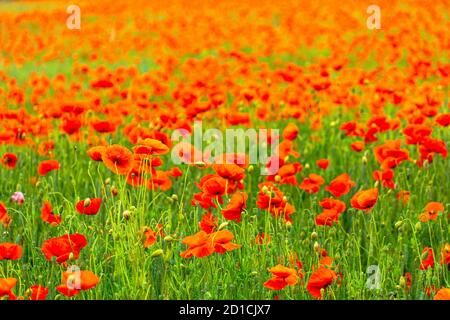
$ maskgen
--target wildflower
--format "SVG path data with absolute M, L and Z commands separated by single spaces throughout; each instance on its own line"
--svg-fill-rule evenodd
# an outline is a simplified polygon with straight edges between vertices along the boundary
M 60 166 L 60 163 L 56 160 L 45 160 L 39 163 L 38 170 L 39 175 L 44 176 L 49 172 L 55 170 L 59 170 Z
M 367 212 L 368 212 L 373 208 L 376 203 L 378 199 L 378 191 L 377 187 L 372 189 L 359 191 L 353 196 L 350 202 L 352 207 L 358 210 L 363 210 Z
M 75 207 L 77 211 L 79 214 L 92 215 L 96 215 L 100 209 L 101 204 L 103 199 L 99 198 L 87 198 L 87 199 L 79 201 L 76 205 Z
M 16 191 L 18 192 L 14 192 L 14 193 L 11 197 L 11 201 L 19 204 L 19 205 L 23 204 L 25 200 L 24 198 L 24 194 L 22 192 Z
M 293 286 L 297 284 L 299 280 L 299 278 L 295 269 L 288 268 L 280 265 L 280 264 L 268 270 L 272 273 L 272 278 L 264 283 L 264 287 L 273 290 L 281 290 L 288 285 Z

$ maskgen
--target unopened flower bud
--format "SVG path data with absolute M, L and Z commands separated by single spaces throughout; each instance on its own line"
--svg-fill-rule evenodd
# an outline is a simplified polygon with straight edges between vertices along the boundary
M 320 250 L 320 246 L 318 242 L 316 241 L 314 244 L 314 251 L 318 252 Z
M 225 228 L 228 224 L 228 222 L 224 222 L 219 226 L 218 230 L 221 230 Z
M 169 235 L 165 237 L 164 236 L 164 241 L 167 242 L 175 241 L 173 240 L 175 239 L 171 236 Z
M 417 222 L 415 225 L 415 229 L 416 231 L 420 231 L 422 227 L 422 226 L 421 222 Z
M 153 251 L 151 255 L 152 258 L 158 257 L 163 255 L 164 253 L 165 252 L 161 249 L 156 249 L 158 250 Z
M 394 226 L 395 226 L 396 229 L 398 229 L 403 225 L 403 221 L 401 220 L 399 221 L 397 221 Z

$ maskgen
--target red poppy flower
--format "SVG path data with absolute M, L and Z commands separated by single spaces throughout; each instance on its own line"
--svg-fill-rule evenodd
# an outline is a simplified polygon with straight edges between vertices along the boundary
M 334 196 L 338 198 L 343 195 L 347 194 L 350 190 L 355 184 L 350 178 L 348 174 L 345 173 L 340 175 L 330 182 L 329 186 L 325 187 L 325 190 L 329 192 Z
M 61 263 L 65 262 L 69 259 L 72 253 L 74 260 L 78 259 L 81 249 L 85 247 L 87 243 L 85 236 L 81 234 L 73 234 L 67 235 L 68 234 L 55 238 L 47 239 L 42 246 L 42 250 L 47 260 L 51 260 L 54 257 L 56 257 L 56 262 Z
M 316 224 L 320 226 L 332 226 L 334 222 L 336 225 L 339 221 L 339 214 L 336 210 L 332 209 L 324 209 L 323 212 L 318 215 L 315 219 Z
M 231 242 L 234 237 L 230 231 L 226 230 L 222 230 L 209 234 L 202 230 L 195 235 L 184 238 L 182 242 L 187 245 L 188 245 L 188 249 L 180 254 L 182 258 L 189 258 L 193 256 L 199 258 L 208 256 L 215 252 L 223 254 L 223 253 L 237 249 L 240 246 Z
M 295 124 L 289 123 L 283 132 L 283 139 L 292 140 L 290 141 L 295 140 L 299 132 L 299 130 L 298 128 Z
M 133 164 L 133 155 L 131 151 L 124 147 L 119 145 L 112 145 L 107 147 L 102 154 L 102 159 L 106 167 L 115 173 L 120 175 L 128 173 L 131 169 Z
M 433 249 L 428 247 L 425 247 L 422 252 L 421 257 L 421 261 L 420 270 L 425 270 L 429 268 L 433 268 L 435 262 Z
M 100 198 L 91 198 L 89 199 L 82 200 L 78 202 L 77 202 L 76 206 L 75 206 L 78 213 L 88 215 L 96 215 L 100 209 L 102 201 L 102 199 Z
M 355 141 L 357 142 L 353 142 L 351 145 L 352 150 L 356 151 L 357 152 L 361 152 L 365 147 L 365 143 L 362 141 Z
M 82 290 L 88 290 L 94 288 L 100 281 L 99 277 L 92 272 L 88 270 L 84 270 L 80 271 L 67 271 L 63 272 L 62 277 L 62 285 L 57 286 L 56 289 L 57 291 L 66 296 L 71 297 L 78 294 Z
M 2 165 L 6 168 L 10 169 L 14 169 L 17 163 L 18 159 L 17 155 L 16 155 L 12 153 L 6 153 L 2 156 L 1 161 Z
M 158 236 L 162 236 L 163 234 L 162 229 L 162 225 L 160 224 L 158 224 L 156 230 L 154 231 L 150 228 L 146 226 L 144 228 L 143 226 L 144 244 L 144 248 L 147 248 L 154 244 L 156 241 Z
M 378 199 L 378 191 L 377 187 L 372 189 L 358 191 L 352 198 L 350 202 L 352 207 L 358 210 L 362 210 L 367 212 L 371 210 L 373 208 L 376 203 Z
M 446 243 L 443 248 L 441 252 L 441 264 L 445 264 L 450 266 L 450 244 Z
M 399 200 L 404 204 L 405 204 L 409 201 L 410 195 L 411 194 L 410 191 L 405 190 L 401 190 L 397 193 L 396 198 Z
M 9 226 L 10 223 L 12 219 L 11 218 L 8 214 L 6 207 L 3 202 L 0 201 L 0 223 L 2 223 L 5 227 Z
M 425 210 L 425 212 L 424 212 L 419 215 L 419 219 L 423 222 L 425 222 L 435 220 L 438 218 L 440 212 L 444 212 L 445 208 L 443 204 L 439 202 L 430 202 L 426 205 Z
M 45 287 L 40 285 L 34 285 L 30 287 L 31 293 L 30 300 L 45 300 L 47 296 L 49 291 L 48 288 Z
M 395 184 L 393 180 L 394 175 L 394 171 L 390 169 L 383 171 L 375 170 L 373 173 L 373 179 L 376 181 L 380 181 L 382 182 L 382 186 L 388 188 L 395 189 Z
M 304 191 L 312 194 L 317 193 L 320 189 L 320 187 L 325 181 L 322 176 L 313 173 L 303 180 L 299 187 L 300 189 L 304 190 Z
M 434 300 L 450 300 L 450 288 L 443 288 L 439 290 L 434 297 L 433 301 Z
M 272 273 L 272 278 L 267 281 L 262 285 L 267 288 L 273 290 L 281 290 L 288 285 L 293 286 L 297 284 L 299 280 L 296 270 L 291 268 L 285 267 L 280 264 L 268 270 Z
M 207 212 L 209 213 L 203 215 L 201 220 L 199 223 L 199 228 L 209 234 L 213 232 L 214 232 L 218 225 L 217 220 L 218 222 L 218 218 L 214 216 L 211 212 Z
M 90 148 L 86 151 L 88 155 L 92 160 L 97 161 L 102 161 L 102 157 L 103 153 L 106 149 L 106 147 L 104 146 L 95 146 Z
M 5 297 L 3 296 L 8 296 L 9 300 L 16 300 L 16 296 L 13 294 L 12 289 L 16 286 L 17 280 L 18 279 L 12 278 L 0 278 L 0 298 Z
M 324 289 L 333 283 L 333 282 L 337 277 L 336 273 L 332 270 L 331 270 L 326 267 L 321 266 L 315 271 L 313 273 L 309 279 L 306 287 L 312 296 L 318 299 L 322 299 L 321 289 Z
M 328 167 L 330 162 L 329 159 L 320 159 L 316 161 L 316 165 L 320 168 L 324 170 L 326 170 Z
M 22 247 L 19 245 L 12 243 L 1 243 L 0 246 L 0 260 L 17 260 L 21 258 L 22 254 Z
M 228 204 L 221 212 L 222 215 L 228 220 L 235 220 L 236 222 L 240 222 L 241 220 L 241 213 L 245 210 L 246 206 L 246 202 L 248 197 L 246 193 L 244 192 L 236 192 L 231 198 L 229 203 Z
M 60 167 L 60 165 L 58 161 L 56 160 L 45 160 L 39 163 L 38 170 L 39 175 L 44 176 L 49 172 L 53 170 L 58 170 Z
M 41 209 L 41 218 L 44 222 L 48 223 L 53 226 L 56 226 L 60 224 L 62 220 L 60 215 L 58 215 L 54 214 L 50 202 L 46 201 L 45 201 L 42 208 Z
M 137 154 L 149 155 L 160 155 L 165 154 L 169 151 L 169 147 L 160 141 L 155 139 L 146 138 L 146 139 L 139 141 L 137 146 L 133 147 L 133 151 Z

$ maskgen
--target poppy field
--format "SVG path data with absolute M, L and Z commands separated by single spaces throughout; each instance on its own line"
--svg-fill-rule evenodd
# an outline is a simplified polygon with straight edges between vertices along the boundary
M 448 154 L 450 114 L 450 3 L 446 1 L 358 1 L 258 0 L 233 1 L 179 0 L 168 1 L 78 1 L 71 3 L 64 1 L 0 1 L 0 300 L 186 300 L 322 300 L 450 300 L 450 164 Z M 373 3 L 381 12 L 379 27 L 369 28 Z M 231 148 L 224 132 L 234 132 L 238 143 Z M 194 141 L 199 132 L 202 143 Z

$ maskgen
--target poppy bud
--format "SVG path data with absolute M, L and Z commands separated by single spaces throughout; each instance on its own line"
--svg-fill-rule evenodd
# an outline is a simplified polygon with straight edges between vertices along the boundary
M 107 178 L 104 183 L 105 185 L 109 185 L 111 183 L 111 179 L 109 178 Z
M 331 121 L 329 125 L 331 127 L 332 127 L 336 126 L 338 122 L 336 121 Z
M 158 250 L 153 251 L 151 255 L 152 258 L 158 257 L 163 255 L 164 253 L 165 252 L 161 249 L 156 249 Z
M 253 171 L 254 170 L 254 166 L 252 165 L 251 164 L 248 168 L 248 171 L 249 173 Z
M 415 229 L 416 231 L 420 231 L 422 227 L 420 226 L 422 226 L 421 222 L 417 222 L 415 225 Z
M 399 286 L 403 288 L 404 287 L 406 286 L 406 281 L 405 277 L 402 276 L 400 277 Z
M 266 78 L 266 82 L 267 86 L 271 86 L 272 82 L 270 78 Z
M 304 166 L 305 169 L 309 169 L 310 167 L 309 163 L 306 163 Z
M 278 175 L 276 175 L 274 179 L 276 182 L 280 182 L 281 181 L 281 177 Z
M 395 228 L 398 229 L 403 225 L 403 221 L 401 220 L 402 221 L 397 221 L 395 224 Z
M 286 224 L 285 224 L 288 229 L 290 229 L 292 227 L 292 223 L 289 221 L 287 221 Z
M 178 196 L 175 194 L 174 193 L 171 197 L 172 200 L 174 201 L 178 201 Z
M 118 193 L 118 189 L 116 187 L 112 186 L 110 190 L 111 194 L 114 196 L 116 196 Z
M 228 222 L 224 222 L 219 226 L 218 230 L 222 230 L 224 228 L 228 225 Z
M 368 162 L 368 160 L 366 156 L 364 155 L 362 158 L 362 162 L 365 166 Z
M 69 255 L 68 261 L 69 260 L 70 261 L 74 259 L 74 255 L 72 251 Z
M 287 202 L 287 197 L 285 196 L 283 196 L 282 200 L 283 202 Z
M 286 164 L 289 160 L 289 155 L 288 155 L 283 159 Z
M 84 208 L 88 207 L 91 203 L 91 202 L 90 198 L 87 198 L 85 199 L 83 205 L 84 203 Z
M 311 239 L 317 239 L 318 237 L 318 236 L 317 232 L 313 231 L 311 234 Z
M 318 242 L 316 241 L 314 244 L 314 251 L 319 252 L 320 250 L 320 246 Z
M 253 271 L 249 274 L 252 276 L 257 276 L 258 274 L 258 272 L 257 271 Z
M 123 213 L 123 217 L 125 220 L 129 220 L 130 216 L 130 212 L 129 210 L 125 210 Z
M 377 180 L 374 184 L 374 188 L 377 188 L 379 185 L 379 181 Z
M 206 163 L 202 161 L 199 161 L 195 163 L 196 166 L 201 168 L 206 166 Z
M 267 186 L 263 186 L 261 190 L 263 194 L 265 194 L 269 191 L 268 190 Z
M 175 241 L 173 240 L 175 239 L 171 236 L 169 235 L 165 237 L 164 236 L 164 241 L 167 242 Z

